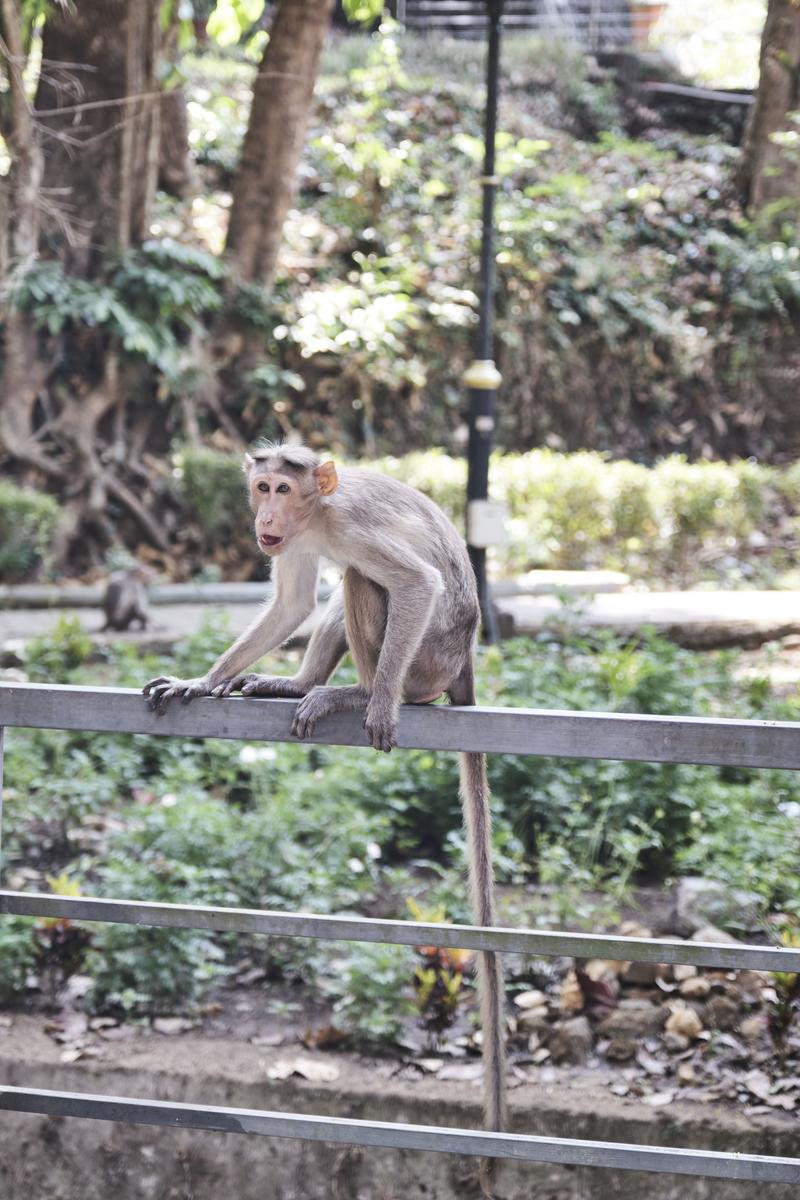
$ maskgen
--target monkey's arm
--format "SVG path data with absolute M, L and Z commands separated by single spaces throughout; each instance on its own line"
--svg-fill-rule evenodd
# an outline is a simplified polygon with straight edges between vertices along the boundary
M 256 660 L 282 644 L 308 616 L 314 607 L 319 559 L 317 555 L 287 555 L 275 561 L 275 595 L 266 609 L 213 665 L 205 676 L 184 680 L 168 676 L 159 677 L 148 682 L 142 690 L 152 710 L 162 713 L 171 699 L 179 696 L 184 703 L 196 697 L 207 696 L 238 675 Z
M 440 572 L 421 558 L 407 545 L 387 546 L 376 556 L 373 546 L 369 557 L 358 567 L 365 575 L 384 588 L 388 595 L 388 611 L 385 632 L 366 711 L 365 728 L 374 748 L 389 752 L 395 744 L 400 705 L 408 671 L 424 636 L 443 586 Z

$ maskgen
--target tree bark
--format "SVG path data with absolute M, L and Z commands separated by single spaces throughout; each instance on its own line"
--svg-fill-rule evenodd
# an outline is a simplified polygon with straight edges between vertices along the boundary
M 234 185 L 226 252 L 239 279 L 268 286 L 274 275 L 285 217 L 295 193 L 297 167 L 303 147 L 321 55 L 330 20 L 334 0 L 280 0 L 255 83 L 249 121 Z
M 742 158 L 738 179 L 741 197 L 746 207 L 757 211 L 773 201 L 789 198 L 800 200 L 800 169 L 796 159 L 790 159 L 782 147 L 774 142 L 771 135 L 786 130 L 788 113 L 800 108 L 800 0 L 770 0 L 761 44 L 759 89 L 745 131 Z
M 160 102 L 156 65 L 159 37 L 157 0 L 76 0 L 72 5 L 51 7 L 44 27 L 42 44 L 43 62 L 35 103 L 37 119 L 43 134 L 45 155 L 44 188 L 48 203 L 47 234 L 70 270 L 89 277 L 94 273 L 104 248 L 134 245 L 146 235 L 156 179 Z

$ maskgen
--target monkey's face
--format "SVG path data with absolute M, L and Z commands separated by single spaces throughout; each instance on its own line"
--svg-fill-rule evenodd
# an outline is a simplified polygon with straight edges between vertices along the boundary
M 314 514 L 321 496 L 330 494 L 336 488 L 336 475 L 333 463 L 327 463 L 312 471 L 298 471 L 269 464 L 254 463 L 245 467 L 248 472 L 250 503 L 254 516 L 255 535 L 261 550 L 271 558 L 283 552 L 290 542 L 306 530 Z

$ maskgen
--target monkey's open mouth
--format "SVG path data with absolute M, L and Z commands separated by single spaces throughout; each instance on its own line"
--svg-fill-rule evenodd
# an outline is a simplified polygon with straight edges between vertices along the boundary
M 263 548 L 272 548 L 278 545 L 283 541 L 283 537 L 268 535 L 261 535 L 258 540 Z

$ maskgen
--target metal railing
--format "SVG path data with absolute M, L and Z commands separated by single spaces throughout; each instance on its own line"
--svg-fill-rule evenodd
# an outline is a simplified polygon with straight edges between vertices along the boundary
M 373 1147 L 431 1151 L 517 1160 L 670 1173 L 764 1183 L 800 1183 L 800 1158 L 770 1156 L 505 1133 L 168 1102 L 0 1085 L 0 1110 L 89 1118 L 175 1128 L 234 1132 Z M 537 956 L 562 955 L 800 972 L 800 950 L 772 946 L 686 942 L 674 940 L 317 915 L 40 894 L 0 889 L 0 913 L 219 931 L 518 952 Z M 542 756 L 800 769 L 800 726 L 793 723 L 517 709 L 433 707 L 404 707 L 399 732 L 399 748 L 487 751 Z M 0 686 L 0 781 L 2 785 L 2 731 L 5 726 L 155 735 L 289 742 L 294 701 L 235 698 L 172 706 L 162 718 L 149 713 L 140 694 L 132 690 L 17 684 Z M 351 746 L 368 744 L 356 714 L 328 717 L 313 743 Z

